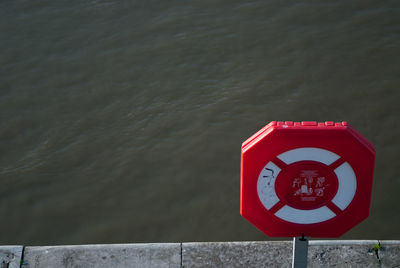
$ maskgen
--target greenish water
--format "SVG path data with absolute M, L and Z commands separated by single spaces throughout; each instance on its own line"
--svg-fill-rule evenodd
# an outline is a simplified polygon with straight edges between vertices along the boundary
M 6 1 L 0 2 L 0 212 L 1 244 L 63 244 L 188 241 L 264 240 L 269 239 L 239 215 L 240 146 L 243 141 L 272 120 L 347 121 L 374 144 L 377 154 L 370 218 L 345 235 L 343 239 L 399 239 L 400 163 L 399 120 L 400 4 L 396 1 L 372 1 L 344 2 L 304 1 L 298 2 L 264 1 L 237 2 L 233 1 Z

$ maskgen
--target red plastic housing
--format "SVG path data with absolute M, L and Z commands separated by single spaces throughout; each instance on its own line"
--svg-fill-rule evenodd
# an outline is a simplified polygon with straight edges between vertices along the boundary
M 345 122 L 338 123 L 330 122 L 321 123 L 313 122 L 277 122 L 273 121 L 244 142 L 241 149 L 241 189 L 240 214 L 268 236 L 279 237 L 292 237 L 304 235 L 310 237 L 339 237 L 368 217 L 371 197 L 375 156 L 374 146 L 360 134 Z

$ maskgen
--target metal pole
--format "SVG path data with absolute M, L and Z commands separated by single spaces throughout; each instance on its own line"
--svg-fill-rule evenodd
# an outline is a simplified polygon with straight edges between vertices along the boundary
M 308 239 L 304 237 L 304 235 L 301 236 L 303 237 L 294 237 L 293 240 L 293 251 L 292 264 L 292 268 L 307 268 L 307 264 L 308 246 Z

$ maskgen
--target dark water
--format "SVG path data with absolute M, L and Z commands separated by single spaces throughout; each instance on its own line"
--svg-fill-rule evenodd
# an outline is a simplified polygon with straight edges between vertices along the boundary
M 348 121 L 375 145 L 377 157 L 370 217 L 341 238 L 368 239 L 400 239 L 400 143 L 399 110 L 400 90 L 400 5 L 398 1 L 300 1 L 293 2 L 277 1 L 42 1 L 4 0 L 0 5 L 0 244 L 62 244 L 187 241 L 262 240 L 267 238 L 239 215 L 240 146 L 243 141 L 271 120 Z

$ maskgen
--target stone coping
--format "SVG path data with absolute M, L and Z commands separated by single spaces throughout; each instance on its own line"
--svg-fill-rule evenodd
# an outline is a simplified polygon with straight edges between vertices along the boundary
M 0 246 L 0 268 L 57 267 L 291 267 L 293 241 L 260 241 L 258 242 L 204 242 L 182 243 L 149 243 L 127 244 L 79 245 L 51 246 Z M 400 267 L 400 240 L 310 240 L 308 251 L 308 267 Z

